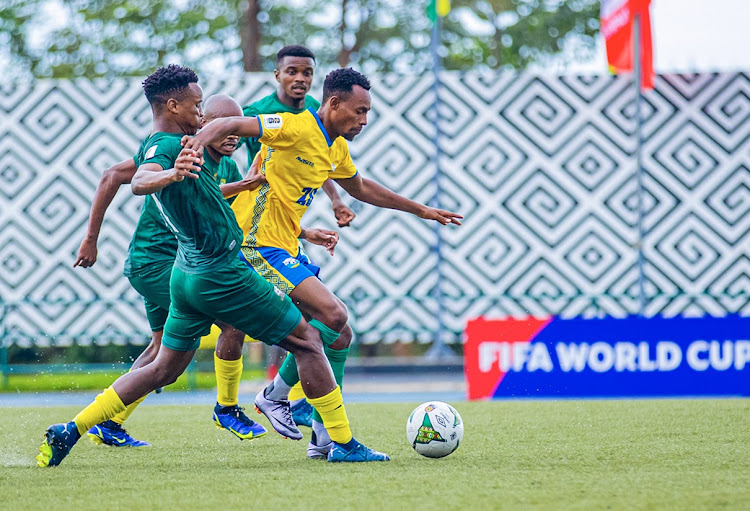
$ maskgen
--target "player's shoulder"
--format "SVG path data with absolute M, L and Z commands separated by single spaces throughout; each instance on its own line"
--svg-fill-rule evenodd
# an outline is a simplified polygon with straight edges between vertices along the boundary
M 139 151 L 142 155 L 142 162 L 148 160 L 158 155 L 176 156 L 182 150 L 181 141 L 182 135 L 171 133 L 158 132 L 153 134 L 144 141 Z
M 286 133 L 296 132 L 295 133 L 303 132 L 316 124 L 309 111 L 305 111 L 298 114 L 288 112 L 264 114 L 259 114 L 263 130 L 264 129 L 282 130 Z
M 277 111 L 276 106 L 277 101 L 275 92 L 270 94 L 248 105 L 243 107 L 243 114 L 246 116 L 254 116 L 266 113 L 274 113 Z
M 332 143 L 329 150 L 329 154 L 332 162 L 338 164 L 347 161 L 351 159 L 349 148 L 347 141 L 342 137 L 337 137 Z

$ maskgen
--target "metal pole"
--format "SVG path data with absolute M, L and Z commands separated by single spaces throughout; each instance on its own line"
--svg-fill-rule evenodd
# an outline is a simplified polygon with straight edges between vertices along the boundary
M 433 181 L 435 191 L 431 203 L 432 207 L 439 207 L 441 190 L 440 183 L 441 172 L 440 163 L 441 154 L 440 139 L 440 96 L 439 98 L 441 61 L 438 50 L 439 46 L 441 17 L 436 15 L 436 19 L 432 26 L 431 39 L 431 51 L 433 63 L 433 92 L 434 96 L 433 111 L 433 120 L 434 124 L 433 141 L 434 150 L 433 159 L 435 170 Z M 453 351 L 445 345 L 443 338 L 444 325 L 442 315 L 444 310 L 443 303 L 443 296 L 441 287 L 442 279 L 442 257 L 441 250 L 442 240 L 440 223 L 434 222 L 436 263 L 435 272 L 437 282 L 434 292 L 436 304 L 436 318 L 438 323 L 433 344 L 426 354 L 429 359 L 439 359 L 454 355 Z
M 643 244 L 645 235 L 643 222 L 644 218 L 643 202 L 644 188 L 643 182 L 644 178 L 644 172 L 642 162 L 642 125 L 641 104 L 642 100 L 641 87 L 641 76 L 643 71 L 641 67 L 641 30 L 640 15 L 636 14 L 634 18 L 634 72 L 636 95 L 635 100 L 636 134 L 636 154 L 637 198 L 637 205 L 638 257 L 637 262 L 639 278 L 639 295 L 640 299 L 639 312 L 640 317 L 645 316 L 647 302 L 645 291 L 645 278 L 644 271 L 645 261 Z

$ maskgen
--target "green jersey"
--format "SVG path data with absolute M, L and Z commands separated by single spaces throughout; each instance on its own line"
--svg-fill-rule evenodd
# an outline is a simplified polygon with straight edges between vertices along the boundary
M 174 262 L 178 244 L 174 234 L 168 229 L 152 197 L 148 195 L 145 199 L 137 225 L 129 246 L 123 273 L 127 278 L 136 276 L 149 268 L 166 265 L 171 266 Z M 138 153 L 134 158 L 136 169 L 140 163 L 139 156 L 143 153 L 145 145 L 151 137 L 147 137 L 141 144 Z
M 243 115 L 250 117 L 265 114 L 291 113 L 298 114 L 310 108 L 316 111 L 321 107 L 320 102 L 308 95 L 306 95 L 303 108 L 297 109 L 290 107 L 279 100 L 276 92 L 271 94 L 243 108 Z M 248 166 L 251 164 L 261 145 L 257 139 L 253 138 L 242 138 L 239 144 L 246 144 L 248 151 Z
M 177 238 L 175 266 L 184 272 L 196 274 L 208 273 L 225 266 L 236 257 L 243 236 L 228 202 L 223 198 L 218 183 L 224 173 L 228 175 L 239 175 L 236 165 L 230 158 L 224 158 L 219 162 L 214 161 L 206 151 L 204 155 L 203 171 L 198 174 L 198 179 L 187 178 L 182 181 L 173 183 L 151 195 L 155 205 L 167 226 Z M 182 148 L 180 142 L 182 134 L 158 132 L 149 137 L 136 158 L 136 164 L 154 163 L 165 169 L 172 169 Z

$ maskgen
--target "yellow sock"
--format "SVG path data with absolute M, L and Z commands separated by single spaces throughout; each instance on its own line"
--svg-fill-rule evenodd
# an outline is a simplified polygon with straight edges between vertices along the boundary
M 77 427 L 80 434 L 83 435 L 93 426 L 107 420 L 124 411 L 126 407 L 116 392 L 112 387 L 108 387 L 96 397 L 94 401 L 83 410 L 73 419 Z
M 127 407 L 124 411 L 119 413 L 110 420 L 121 425 L 123 424 L 137 407 L 140 404 L 145 400 L 147 396 L 143 396 L 134 402 L 127 406 Z
M 243 365 L 242 358 L 235 360 L 224 360 L 219 358 L 214 351 L 215 372 L 217 383 L 217 402 L 222 406 L 233 406 L 238 404 L 239 383 L 242 375 Z
M 318 411 L 323 421 L 323 423 L 330 436 L 331 440 L 338 443 L 347 443 L 352 439 L 352 435 L 346 413 L 340 388 L 337 386 L 332 392 L 319 398 L 308 398 L 308 402 Z
M 293 402 L 302 399 L 306 397 L 300 383 L 298 381 L 291 389 L 289 393 L 288 399 Z

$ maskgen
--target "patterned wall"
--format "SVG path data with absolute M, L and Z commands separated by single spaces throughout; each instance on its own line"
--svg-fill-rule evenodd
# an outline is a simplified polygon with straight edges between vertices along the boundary
M 334 258 L 313 247 L 310 254 L 323 268 L 322 277 L 349 306 L 352 324 L 361 342 L 404 340 L 431 341 L 442 317 L 446 342 L 458 341 L 465 319 L 483 314 L 495 317 L 556 314 L 563 316 L 621 316 L 638 312 L 634 94 L 628 78 L 604 76 L 539 77 L 534 74 L 443 74 L 441 203 L 467 217 L 463 226 L 440 228 L 443 263 L 436 272 L 436 230 L 431 224 L 408 215 L 357 204 L 355 225 L 344 230 Z M 108 212 L 99 243 L 99 260 L 92 269 L 71 268 L 85 230 L 90 202 L 102 170 L 133 153 L 149 128 L 150 112 L 137 80 L 77 81 L 0 84 L 0 293 L 5 309 L 2 320 L 5 342 L 46 344 L 143 342 L 147 326 L 140 298 L 121 274 L 123 259 L 142 200 L 121 189 Z M 750 224 L 750 77 L 745 74 L 662 75 L 643 103 L 645 240 L 647 315 L 720 315 L 750 311 L 750 250 L 746 237 Z M 373 109 L 368 126 L 351 146 L 360 172 L 411 198 L 426 203 L 434 195 L 431 78 L 388 75 L 373 79 Z M 245 104 L 274 90 L 266 75 L 204 83 L 205 93 L 225 92 Z M 320 194 L 304 223 L 330 227 L 334 223 L 328 200 Z M 443 298 L 440 308 L 433 292 L 439 282 Z

